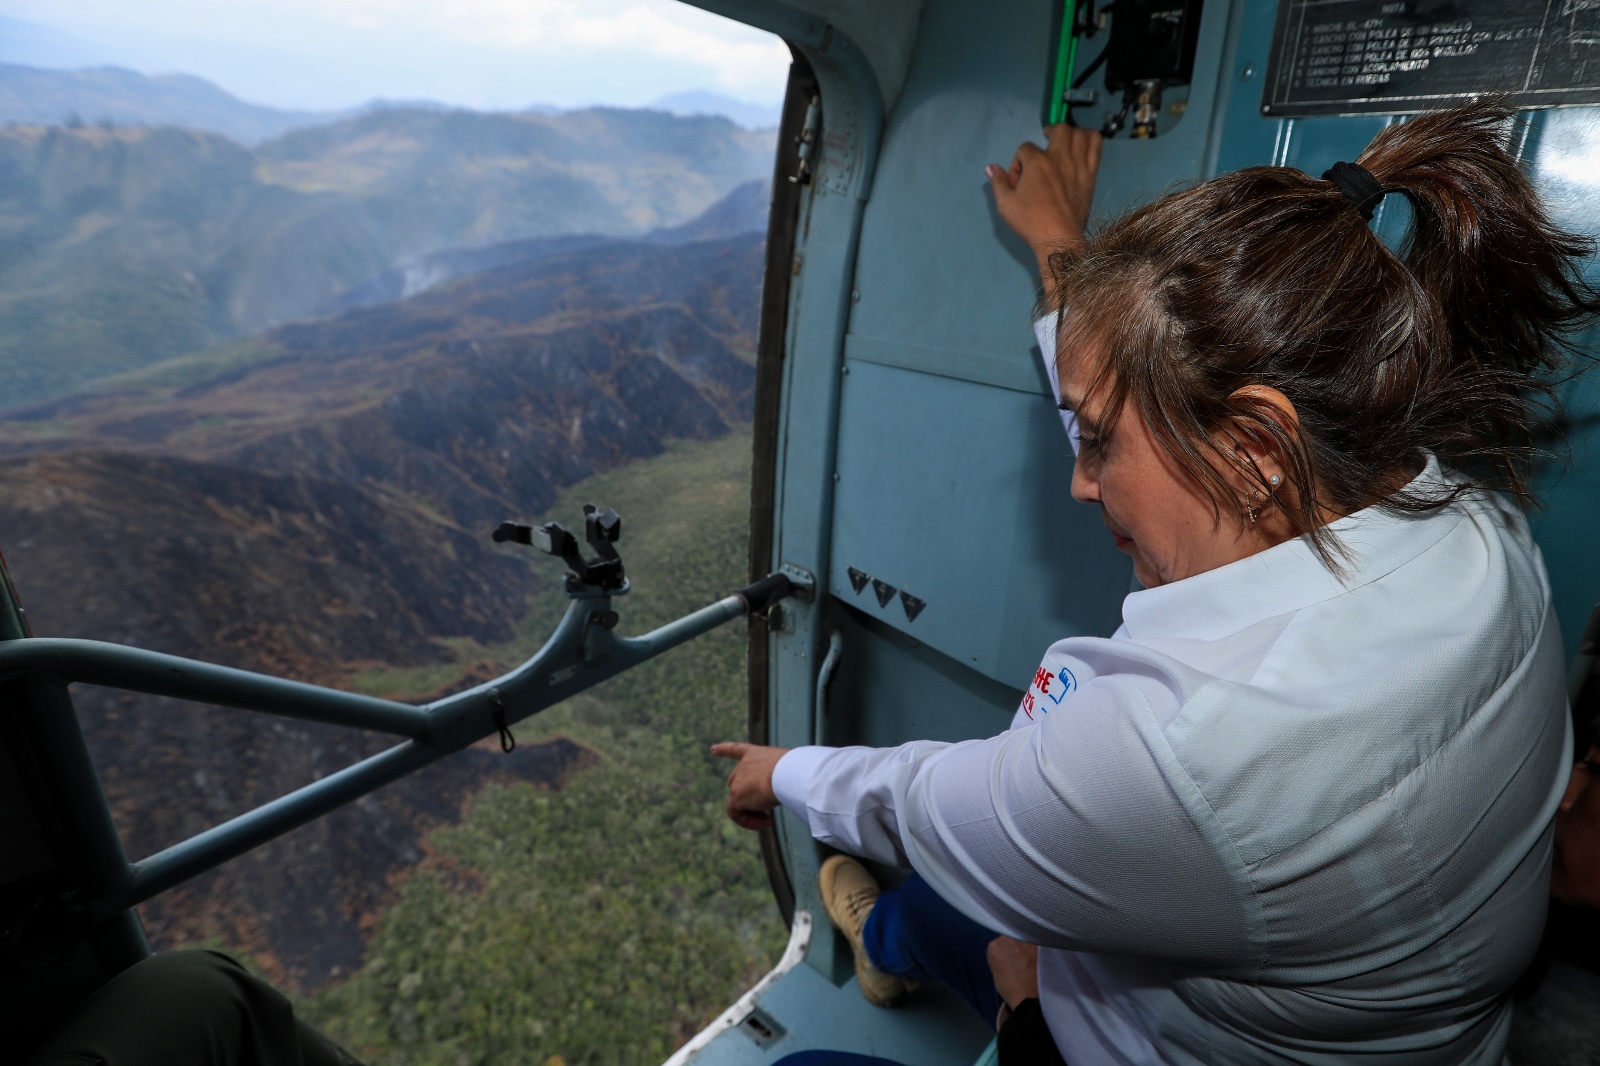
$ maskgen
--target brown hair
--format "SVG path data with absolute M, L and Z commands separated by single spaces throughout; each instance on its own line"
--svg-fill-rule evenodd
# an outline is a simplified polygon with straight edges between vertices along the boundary
M 1078 253 L 1052 256 L 1054 310 L 1072 309 L 1062 322 L 1064 353 L 1090 343 L 1106 360 L 1091 388 L 1104 398 L 1107 425 L 1130 400 L 1163 446 L 1202 487 L 1220 516 L 1243 505 L 1217 463 L 1236 465 L 1334 567 L 1341 547 L 1323 525 L 1329 512 L 1343 514 L 1377 503 L 1398 510 L 1428 510 L 1482 486 L 1502 489 L 1528 503 L 1536 424 L 1560 409 L 1547 381 L 1574 351 L 1568 337 L 1600 308 L 1600 298 L 1579 271 L 1594 242 L 1556 227 L 1504 143 L 1513 111 L 1492 100 L 1420 116 L 1381 130 L 1357 160 L 1390 192 L 1408 196 L 1414 221 L 1399 255 L 1374 233 L 1355 204 L 1332 184 L 1288 167 L 1256 167 L 1230 173 L 1163 197 L 1112 222 Z M 1277 494 L 1215 438 L 1224 428 L 1274 442 L 1293 492 Z M 1442 496 L 1396 489 L 1425 451 L 1481 474 Z M 1295 405 L 1299 427 L 1287 426 L 1270 403 L 1237 391 L 1252 384 L 1277 389 Z

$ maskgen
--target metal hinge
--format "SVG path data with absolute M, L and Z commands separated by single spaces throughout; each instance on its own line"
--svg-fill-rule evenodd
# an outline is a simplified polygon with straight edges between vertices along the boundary
M 815 598 L 816 582 L 815 576 L 809 571 L 796 565 L 785 563 L 780 568 L 779 572 L 788 578 L 796 586 L 795 598 L 806 603 L 812 602 Z

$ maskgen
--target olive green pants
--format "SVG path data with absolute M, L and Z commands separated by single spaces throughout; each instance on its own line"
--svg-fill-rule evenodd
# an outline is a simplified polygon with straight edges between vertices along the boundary
M 289 1000 L 225 955 L 204 951 L 181 951 L 151 956 L 118 975 L 91 995 L 64 1026 L 49 1038 L 27 1066 L 361 1066 L 356 1059 L 296 1018 Z

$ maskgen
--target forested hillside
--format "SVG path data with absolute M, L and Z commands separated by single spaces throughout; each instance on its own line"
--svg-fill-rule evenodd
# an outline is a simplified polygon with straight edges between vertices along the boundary
M 552 790 L 521 783 L 492 784 L 477 794 L 461 823 L 428 836 L 425 857 L 379 921 L 360 971 L 305 1001 L 308 1014 L 376 1066 L 453 1066 L 461 1061 L 509 1066 L 655 1066 L 729 1004 L 775 962 L 785 937 L 751 834 L 734 827 L 723 812 L 725 764 L 706 753 L 713 740 L 742 736 L 745 728 L 744 626 L 735 622 L 517 727 L 519 742 L 576 742 L 596 760 Z M 716 593 L 744 582 L 751 438 L 741 429 L 717 441 L 675 444 L 664 454 L 599 475 L 568 490 L 546 516 L 570 523 L 586 500 L 618 508 L 628 529 L 620 544 L 634 587 L 619 603 L 623 632 L 639 632 L 704 605 Z M 519 640 L 497 648 L 463 645 L 458 661 L 422 669 L 358 674 L 354 685 L 367 691 L 404 696 L 461 676 L 490 676 L 519 658 L 554 622 L 565 601 L 548 582 L 536 594 Z
M 633 234 L 686 221 L 742 182 L 765 176 L 771 165 L 771 133 L 745 131 L 725 119 L 597 109 L 555 115 L 386 110 L 293 132 L 251 150 L 217 135 L 169 128 L 12 126 L 0 129 L 0 406 L 13 406 L 55 396 L 96 378 L 209 347 L 315 313 L 347 290 L 410 260 L 437 251 L 554 234 Z

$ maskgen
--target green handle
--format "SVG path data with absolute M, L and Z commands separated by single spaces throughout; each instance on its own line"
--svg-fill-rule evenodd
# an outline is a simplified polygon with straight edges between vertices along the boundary
M 1075 63 L 1077 39 L 1075 32 L 1075 16 L 1076 0 L 1063 0 L 1050 81 L 1050 92 L 1043 115 L 1043 124 L 1047 126 L 1065 122 L 1068 116 L 1068 109 L 1065 97 L 1071 85 Z

